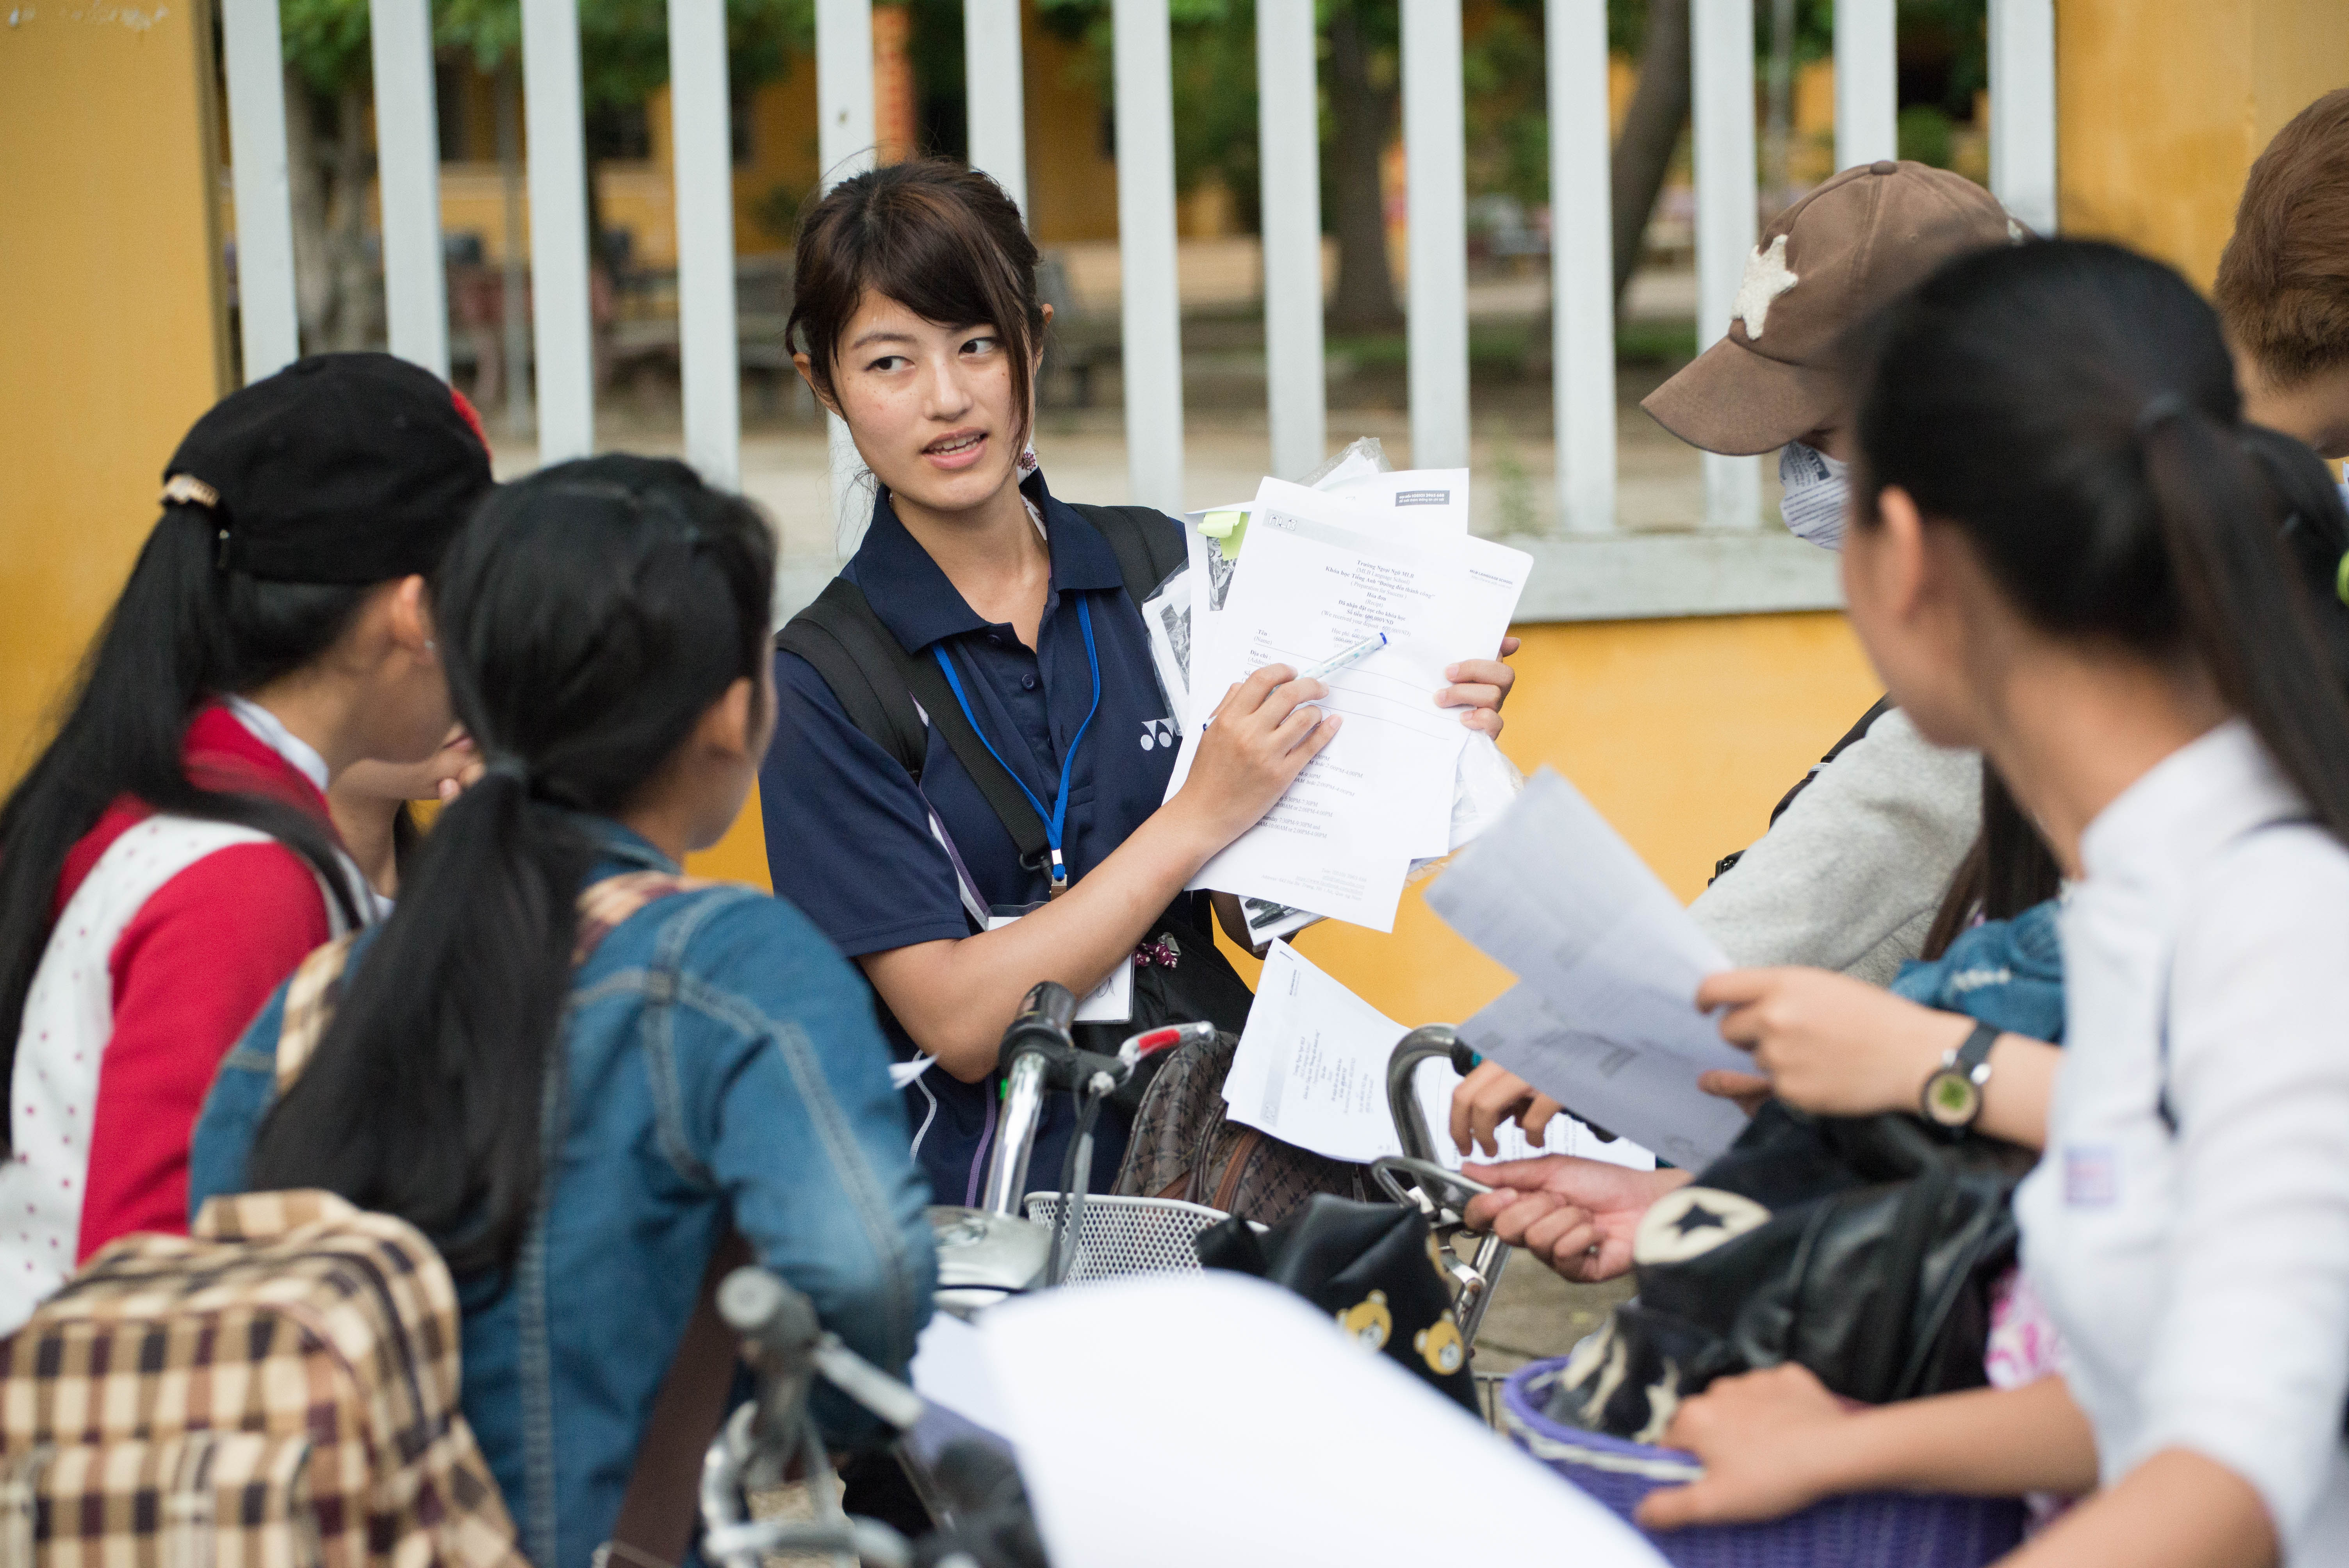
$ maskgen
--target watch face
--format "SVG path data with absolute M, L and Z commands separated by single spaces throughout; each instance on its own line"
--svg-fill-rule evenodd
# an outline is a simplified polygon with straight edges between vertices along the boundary
M 1926 1082 L 1921 1107 L 1929 1119 L 1940 1126 L 1955 1129 L 1970 1127 L 1978 1117 L 1982 1098 L 1980 1087 L 1966 1075 L 1947 1067 L 1935 1072 Z

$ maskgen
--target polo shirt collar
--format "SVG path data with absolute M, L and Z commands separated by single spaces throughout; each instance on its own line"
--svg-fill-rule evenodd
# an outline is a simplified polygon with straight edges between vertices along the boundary
M 989 624 L 968 603 L 895 514 L 885 486 L 877 492 L 871 526 L 851 562 L 851 574 L 881 620 L 905 649 L 917 653 L 940 639 L 985 629 Z M 1113 548 L 1077 511 L 1051 497 L 1040 469 L 1022 481 L 1021 490 L 1044 516 L 1053 593 L 1122 588 L 1123 577 Z
M 2113 800 L 2084 829 L 2079 845 L 2084 870 L 2090 878 L 2124 878 L 2137 865 L 2195 864 L 2241 834 L 2266 824 L 2307 816 L 2308 808 L 2245 720 L 2233 717 L 2156 765 Z

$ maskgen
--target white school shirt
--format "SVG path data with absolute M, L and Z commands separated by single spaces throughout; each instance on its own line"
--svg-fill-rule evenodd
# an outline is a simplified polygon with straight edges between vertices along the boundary
M 2025 1271 L 2063 1336 L 2063 1376 L 2095 1430 L 2102 1482 L 2110 1486 L 2160 1449 L 2183 1447 L 2229 1468 L 2261 1496 L 2292 1564 L 2349 1563 L 2349 1462 L 2340 1436 L 2349 1381 L 2349 851 L 2307 820 L 2306 807 L 2245 724 L 2232 720 L 2165 759 L 2100 813 L 2082 836 L 2084 874 L 2060 915 L 2066 982 L 2066 1042 L 2052 1102 L 2046 1154 L 2016 1195 Z M 2165 1085 L 2176 1134 L 2159 1114 Z

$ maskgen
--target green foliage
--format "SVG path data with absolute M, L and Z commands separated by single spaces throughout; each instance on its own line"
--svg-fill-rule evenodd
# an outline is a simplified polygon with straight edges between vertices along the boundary
M 1952 160 L 1952 122 L 1950 115 L 1938 106 L 1919 104 L 1900 109 L 1897 122 L 1898 157 L 1943 169 L 1949 168 Z
M 583 0 L 580 8 L 583 96 L 588 108 L 638 103 L 668 78 L 665 0 Z M 280 0 L 285 55 L 319 93 L 330 96 L 368 79 L 368 0 Z M 812 49 L 814 0 L 728 0 L 730 76 L 738 90 L 779 75 L 792 55 Z M 521 41 L 520 0 L 440 0 L 434 7 L 435 41 L 441 49 L 465 51 L 484 72 L 498 70 L 518 57 Z

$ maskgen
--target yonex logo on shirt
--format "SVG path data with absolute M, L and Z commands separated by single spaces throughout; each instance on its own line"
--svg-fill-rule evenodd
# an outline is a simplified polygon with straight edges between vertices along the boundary
M 1143 720 L 1140 747 L 1145 752 L 1157 748 L 1174 747 L 1178 734 L 1172 717 Z

